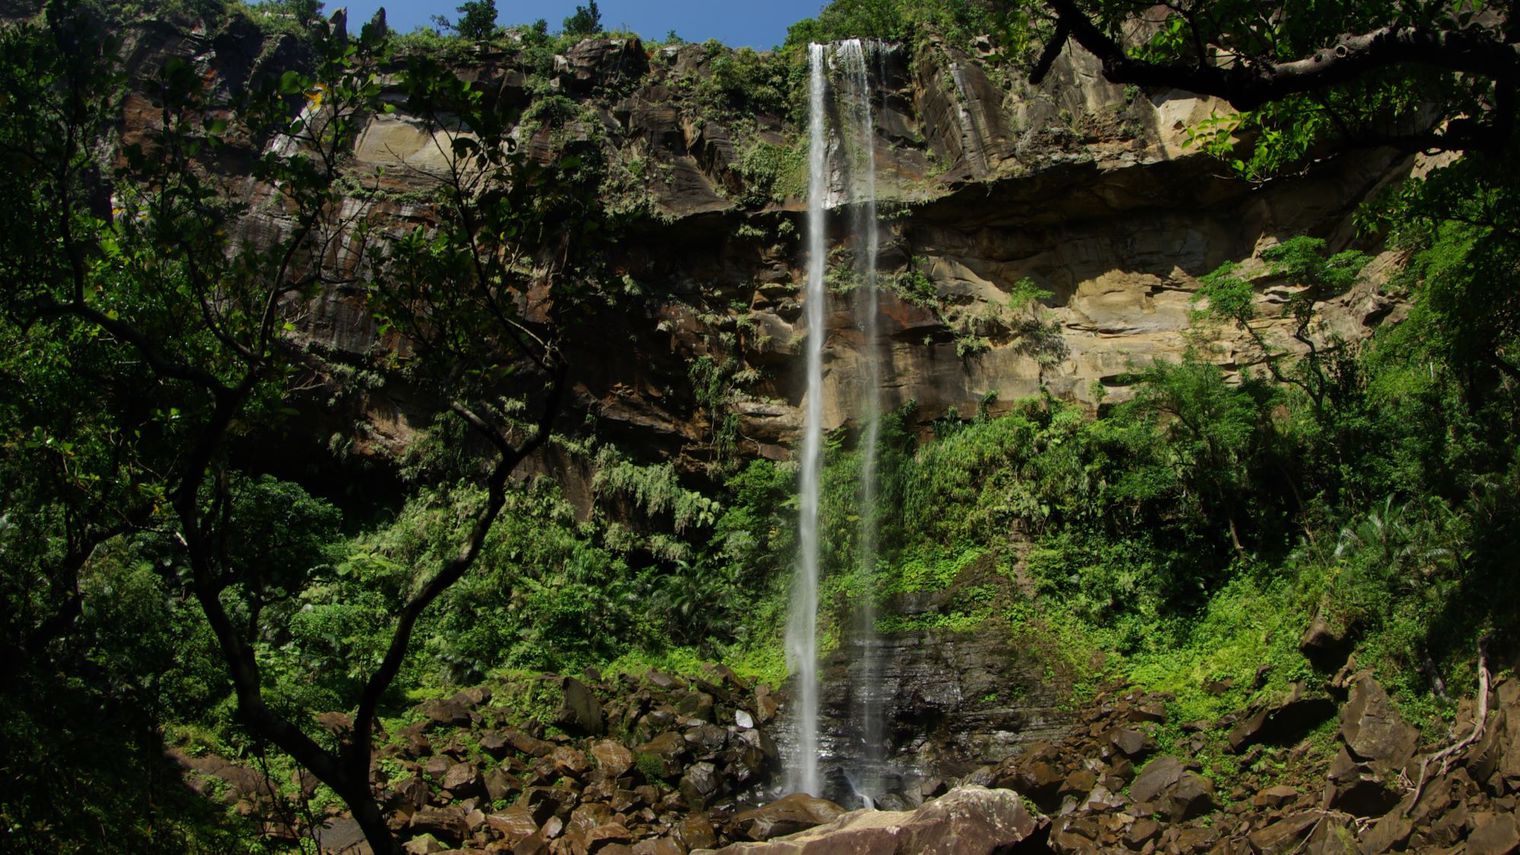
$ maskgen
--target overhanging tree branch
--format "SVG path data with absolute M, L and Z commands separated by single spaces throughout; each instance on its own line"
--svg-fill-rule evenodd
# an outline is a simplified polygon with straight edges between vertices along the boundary
M 1450 29 L 1430 27 L 1383 27 L 1363 33 L 1344 33 L 1331 45 L 1297 59 L 1285 61 L 1238 55 L 1229 63 L 1211 64 L 1202 56 L 1195 62 L 1158 62 L 1133 57 L 1118 40 L 1106 33 L 1074 0 L 1046 0 L 1056 17 L 1056 27 L 1030 77 L 1033 84 L 1042 82 L 1065 44 L 1072 40 L 1100 60 L 1105 78 L 1114 83 L 1157 89 L 1179 89 L 1220 98 L 1238 110 L 1249 111 L 1286 98 L 1360 80 L 1380 70 L 1413 66 L 1432 68 L 1493 82 L 1495 97 L 1484 117 L 1454 117 L 1446 129 L 1434 129 L 1407 137 L 1388 137 L 1374 142 L 1398 144 L 1413 141 L 1431 147 L 1456 149 L 1491 146 L 1506 140 L 1514 124 L 1514 89 L 1520 82 L 1520 45 L 1513 33 L 1482 24 Z

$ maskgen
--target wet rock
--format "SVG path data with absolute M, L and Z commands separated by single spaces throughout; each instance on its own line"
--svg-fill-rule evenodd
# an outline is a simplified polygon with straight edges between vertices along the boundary
M 1151 804 L 1160 813 L 1178 821 L 1186 820 L 1205 813 L 1213 808 L 1214 787 L 1212 783 L 1195 772 L 1189 770 L 1175 757 L 1163 756 L 1146 765 L 1131 785 L 1130 796 L 1138 804 Z
M 653 758 L 661 769 L 662 776 L 672 778 L 679 775 L 682 767 L 681 760 L 686 756 L 688 749 L 686 742 L 679 733 L 665 732 L 635 748 L 634 753 L 636 758 L 641 756 Z M 641 762 L 640 769 L 645 769 Z
M 767 684 L 761 683 L 755 689 L 755 711 L 760 724 L 767 724 L 774 719 L 779 710 L 779 702 Z
M 582 778 L 588 770 L 590 765 L 586 755 L 579 750 L 566 746 L 562 746 L 554 749 L 550 752 L 549 759 L 553 764 L 555 771 L 562 775 L 577 778 Z
M 1301 844 L 1321 817 L 1321 813 L 1308 811 L 1295 814 L 1272 823 L 1252 833 L 1247 837 L 1254 850 L 1261 855 L 1278 855 L 1298 850 Z
M 442 787 L 447 790 L 457 799 L 461 799 L 482 794 L 486 791 L 483 779 L 479 771 L 473 764 L 465 763 L 456 763 L 449 767 L 443 777 L 441 783 Z
M 788 855 L 832 855 L 836 853 L 868 853 L 878 855 L 977 855 L 1005 851 L 1033 835 L 1038 823 L 1023 806 L 1017 794 L 1006 790 L 990 790 L 979 787 L 962 787 L 913 811 L 857 811 L 841 815 L 829 822 L 771 842 L 738 844 L 722 849 L 719 853 L 774 853 Z
M 743 811 L 734 816 L 733 825 L 740 837 L 753 841 L 764 841 L 805 830 L 832 821 L 844 813 L 844 809 L 833 802 L 799 793 L 789 795 L 763 806 Z
M 513 806 L 501 811 L 486 816 L 486 825 L 493 833 L 506 841 L 509 845 L 513 845 L 532 836 L 538 832 L 539 824 L 526 807 Z
M 689 849 L 702 849 L 715 847 L 718 842 L 717 834 L 712 824 L 704 814 L 694 814 L 683 819 L 675 828 L 676 839 L 684 846 Z
M 634 756 L 632 752 L 620 743 L 612 740 L 601 740 L 594 743 L 590 748 L 590 752 L 598 767 L 612 777 L 618 777 L 623 775 L 634 766 Z
M 1114 731 L 1109 734 L 1108 740 L 1119 753 L 1130 759 L 1138 759 L 1154 750 L 1155 742 L 1149 736 L 1131 728 L 1122 728 Z
M 696 811 L 703 810 L 720 791 L 722 782 L 715 766 L 709 762 L 699 762 L 692 765 L 681 778 L 678 788 L 688 807 Z
M 408 825 L 414 835 L 430 834 L 454 846 L 462 844 L 470 835 L 465 818 L 466 813 L 462 808 L 450 806 L 441 808 L 425 807 L 413 814 Z
M 602 707 L 592 692 L 584 683 L 571 677 L 563 677 L 561 684 L 562 701 L 555 720 L 557 725 L 573 734 L 593 736 L 602 734 L 605 729 Z
M 1353 756 L 1368 763 L 1376 772 L 1390 772 L 1402 770 L 1412 757 L 1418 740 L 1418 731 L 1404 721 L 1379 683 L 1370 675 L 1364 675 L 1354 683 L 1348 700 L 1341 710 L 1341 736 Z
M 658 837 L 660 838 L 646 839 L 635 843 L 631 848 L 632 855 L 686 855 L 689 849 L 698 847 L 686 847 L 669 837 Z

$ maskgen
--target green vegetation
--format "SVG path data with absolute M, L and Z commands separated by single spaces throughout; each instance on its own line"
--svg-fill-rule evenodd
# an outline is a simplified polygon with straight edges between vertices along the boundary
M 371 721 L 393 732 L 413 702 L 482 681 L 510 688 L 510 716 L 547 727 L 556 708 L 546 672 L 694 672 L 714 658 L 774 684 L 785 677 L 779 640 L 795 543 L 794 469 L 748 459 L 734 406 L 761 377 L 734 355 L 753 341 L 745 303 L 714 285 L 657 297 L 705 330 L 669 388 L 701 438 L 682 451 L 622 447 L 567 402 L 566 342 L 609 314 L 651 305 L 655 290 L 607 260 L 649 210 L 645 187 L 659 165 L 637 142 L 618 152 L 597 105 L 551 86 L 555 54 L 601 26 L 596 2 L 577 9 L 557 38 L 542 24 L 508 35 L 496 28 L 494 2 L 465 2 L 452 36 L 339 37 L 316 3 L 293 0 L 254 9 L 251 21 L 299 39 L 311 67 L 254 77 L 245 93 L 224 93 L 183 58 L 129 69 L 106 11 L 64 1 L 0 30 L 0 145 L 13 154 L 0 188 L 0 686 L 0 848 L 21 851 L 270 851 L 252 823 L 186 793 L 164 747 L 233 754 L 288 781 L 300 766 L 322 778 L 316 804 L 354 810 L 386 852 L 369 783 Z M 1194 346 L 1179 363 L 1135 366 L 1124 399 L 1093 413 L 1046 395 L 925 421 L 912 405 L 886 416 L 878 451 L 883 528 L 873 575 L 858 566 L 860 438 L 843 429 L 829 438 L 823 496 L 824 636 L 836 644 L 851 602 L 877 597 L 882 631 L 1006 632 L 1075 693 L 1111 675 L 1174 695 L 1174 723 L 1217 717 L 1314 675 L 1297 642 L 1314 615 L 1345 634 L 1408 708 L 1438 718 L 1471 681 L 1478 639 L 1516 645 L 1520 533 L 1520 199 L 1509 136 L 1392 187 L 1358 215 L 1366 250 L 1386 242 L 1403 263 L 1384 296 L 1404 301 L 1398 317 L 1363 342 L 1342 342 L 1323 328 L 1315 306 L 1362 288 L 1368 256 L 1313 235 L 1284 238 L 1255 265 L 1226 264 L 1202 278 Z M 1027 4 L 837 0 L 772 54 L 704 47 L 706 71 L 670 81 L 698 124 L 727 131 L 750 207 L 799 193 L 803 148 L 785 119 L 799 104 L 802 43 L 851 35 L 966 45 L 980 34 L 1011 64 L 1027 60 L 1040 27 Z M 1479 79 L 1390 74 L 1319 95 L 1298 93 L 1199 129 L 1198 139 L 1251 179 L 1298 167 L 1355 129 L 1398 127 L 1414 115 L 1485 116 L 1509 97 Z M 1020 280 L 999 304 L 949 305 L 923 274 L 909 270 L 897 293 L 938 313 L 966 359 L 1000 342 L 1054 367 L 1066 353 L 1037 282 Z M 361 117 L 393 111 L 398 93 L 420 129 L 436 134 L 448 177 L 435 192 L 392 193 L 348 168 Z M 1289 58 L 1388 15 L 1380 4 L 1332 2 L 1313 26 L 1279 24 L 1234 1 L 1213 7 L 1225 42 Z M 298 328 L 328 286 L 365 298 L 387 345 L 367 354 L 332 354 Z M 319 416 L 391 392 L 407 405 L 397 460 L 341 422 L 328 449 L 285 451 Z M 513 53 L 531 98 L 511 105 L 459 74 L 478 41 Z M 352 199 L 398 208 L 433 204 L 437 221 L 331 220 Z M 223 21 L 247 11 L 201 0 L 120 8 Z M 308 451 L 328 473 L 387 469 L 376 491 L 332 485 L 297 458 Z M 1251 342 L 1237 374 L 1215 364 L 1212 334 L 1228 327 Z M 1142 52 L 1158 62 L 1188 55 L 1187 31 L 1169 23 Z M 127 91 L 150 92 L 157 123 L 122 128 Z M 359 737 L 340 745 L 316 721 L 333 710 L 355 714 Z M 742 240 L 780 239 L 791 221 L 755 214 Z M 1408 20 L 1441 26 L 1450 4 L 1399 4 Z M 272 193 L 255 201 L 208 165 L 243 171 Z M 248 214 L 283 224 L 245 241 Z M 1122 4 L 1085 3 L 1111 29 Z

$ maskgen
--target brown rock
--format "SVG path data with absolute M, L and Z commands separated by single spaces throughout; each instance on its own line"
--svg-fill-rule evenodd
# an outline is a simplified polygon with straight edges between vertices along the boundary
M 676 839 L 688 849 L 703 849 L 715 847 L 718 841 L 716 832 L 712 824 L 704 814 L 694 814 L 685 818 L 676 826 L 675 833 Z
M 1160 824 L 1151 818 L 1140 818 L 1130 825 L 1123 835 L 1124 842 L 1132 849 L 1140 849 L 1148 842 L 1159 836 L 1161 829 Z
M 1131 785 L 1130 794 L 1134 802 L 1153 804 L 1159 812 L 1179 821 L 1196 817 L 1212 809 L 1214 805 L 1214 788 L 1212 782 L 1187 769 L 1175 757 L 1163 756 L 1146 765 Z
M 719 794 L 722 782 L 715 766 L 709 762 L 699 762 L 692 765 L 681 778 L 678 788 L 690 809 L 697 811 L 703 810 L 712 799 Z
M 408 825 L 414 835 L 431 834 L 443 841 L 455 846 L 462 844 L 470 836 L 465 817 L 466 813 L 462 808 L 450 806 L 441 808 L 425 807 L 413 814 Z
M 576 749 L 566 746 L 560 746 L 551 751 L 549 757 L 556 771 L 563 775 L 578 778 L 582 778 L 589 768 L 589 761 L 584 753 Z
M 1354 683 L 1348 700 L 1341 712 L 1341 737 L 1354 757 L 1368 762 L 1376 772 L 1401 771 L 1413 755 L 1418 738 L 1418 730 L 1404 722 L 1381 685 L 1370 674 L 1363 676 Z
M 595 853 L 603 850 L 611 844 L 627 844 L 632 842 L 634 838 L 629 829 L 619 822 L 611 822 L 592 828 L 584 833 L 583 838 L 587 853 Z
M 668 837 L 660 837 L 640 841 L 632 846 L 632 855 L 686 855 L 688 849 Z
M 899 812 L 863 810 L 842 814 L 830 822 L 770 842 L 737 844 L 718 851 L 724 855 L 747 853 L 775 853 L 779 855 L 842 855 L 849 852 L 865 855 L 960 855 L 964 853 L 990 853 L 1010 850 L 1033 833 L 1038 823 L 1025 809 L 1016 792 L 962 786 L 916 810 Z
M 733 817 L 733 826 L 740 837 L 753 841 L 764 841 L 805 830 L 832 821 L 844 813 L 844 809 L 830 801 L 798 793 L 789 795 L 763 806 L 743 811 Z
M 1299 650 L 1317 668 L 1324 672 L 1333 672 L 1343 665 L 1351 651 L 1352 641 L 1351 633 L 1345 629 L 1333 627 L 1323 615 L 1317 614 L 1306 629 L 1299 643 Z
M 599 736 L 606 729 L 602 708 L 595 696 L 585 684 L 571 677 L 563 677 L 561 684 L 561 705 L 556 717 L 556 724 L 572 734 Z
M 1360 841 L 1365 852 L 1372 855 L 1391 850 L 1403 849 L 1407 843 L 1413 830 L 1413 822 L 1399 810 L 1389 812 L 1375 822 L 1362 837 Z
M 1469 855 L 1506 855 L 1520 851 L 1520 827 L 1513 813 L 1502 814 L 1484 813 L 1473 816 L 1473 830 L 1467 841 L 1467 851 Z
M 537 833 L 539 825 L 526 807 L 512 806 L 500 812 L 487 815 L 486 824 L 491 833 L 512 845 L 530 837 Z
M 602 740 L 594 742 L 590 749 L 591 756 L 596 762 L 598 767 L 614 778 L 622 776 L 634 765 L 634 756 L 630 750 L 618 742 L 611 740 Z
M 1276 703 L 1262 707 L 1236 725 L 1229 734 L 1228 741 L 1231 750 L 1238 753 L 1249 745 L 1260 743 L 1287 745 L 1297 742 L 1316 726 L 1336 713 L 1336 708 L 1333 700 L 1327 696 L 1308 693 L 1301 684 L 1294 684 L 1288 697 Z
M 442 787 L 452 793 L 455 798 L 466 798 L 486 793 L 483 779 L 479 771 L 472 763 L 455 763 L 448 768 L 442 779 Z
M 1137 759 L 1155 749 L 1155 744 L 1153 739 L 1137 730 L 1130 728 L 1122 728 L 1112 731 L 1109 735 L 1108 740 L 1120 754 L 1131 759 Z
M 500 736 L 517 752 L 532 757 L 540 757 L 548 755 L 554 748 L 553 744 L 536 738 L 520 730 L 514 728 L 510 728 L 500 732 Z
M 1301 795 L 1300 791 L 1293 787 L 1285 785 L 1278 785 L 1260 790 L 1251 800 L 1252 805 L 1258 808 L 1273 808 L 1280 807 L 1291 802 Z
M 1318 812 L 1307 811 L 1298 813 L 1272 823 L 1248 835 L 1249 842 L 1259 855 L 1276 855 L 1295 851 L 1322 815 Z

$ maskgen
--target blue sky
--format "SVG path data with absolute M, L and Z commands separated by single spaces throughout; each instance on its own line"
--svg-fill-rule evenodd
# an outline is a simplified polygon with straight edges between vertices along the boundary
M 672 28 L 687 41 L 704 41 L 712 37 L 731 46 L 747 46 L 763 49 L 777 46 L 784 40 L 787 26 L 801 19 L 815 16 L 827 0 L 740 0 L 736 6 L 733 0 L 598 0 L 604 28 L 633 30 L 648 39 L 663 39 Z M 386 7 L 388 23 L 397 31 L 406 32 L 429 22 L 434 14 L 454 19 L 459 0 L 326 0 L 328 12 L 347 5 L 353 29 L 369 19 L 380 5 Z M 530 23 L 542 17 L 550 23 L 551 31 L 558 31 L 562 20 L 586 0 L 496 0 L 501 25 Z

